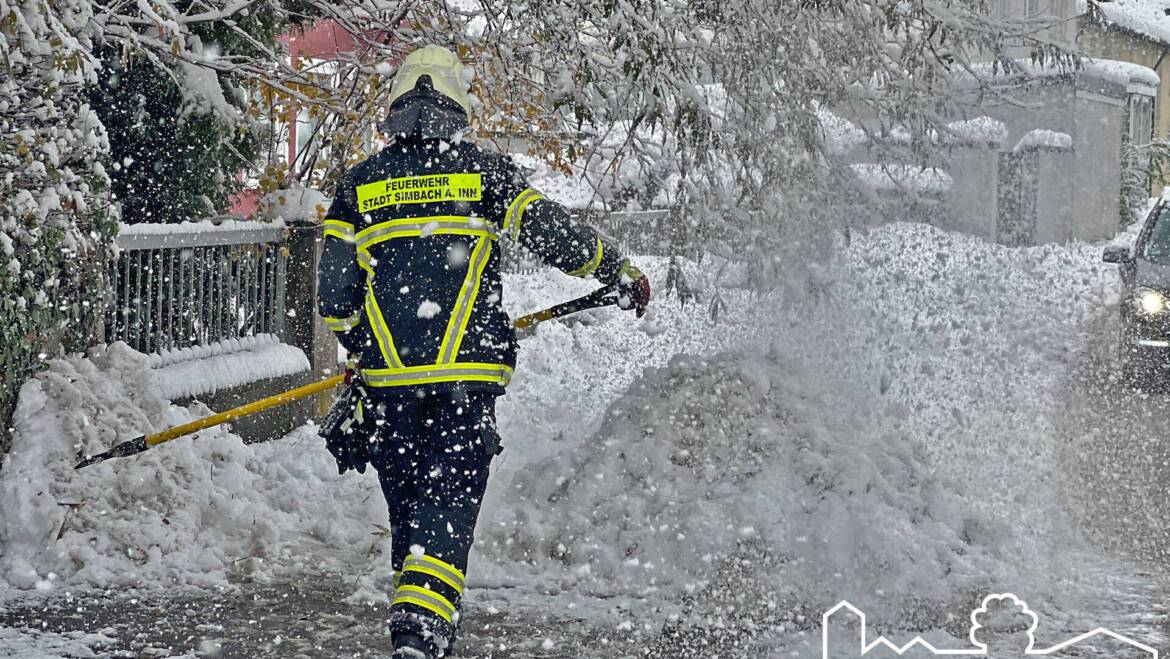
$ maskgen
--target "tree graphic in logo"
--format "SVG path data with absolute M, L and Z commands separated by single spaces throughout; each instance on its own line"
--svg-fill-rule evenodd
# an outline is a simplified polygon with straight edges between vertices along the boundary
M 984 648 L 987 656 L 993 659 L 1017 659 L 1026 655 L 1033 649 L 1035 642 L 1034 634 L 1039 622 L 1038 617 L 1028 608 L 1026 603 L 1009 593 L 1004 595 L 995 595 L 985 598 L 982 605 L 972 612 L 969 639 L 975 648 Z

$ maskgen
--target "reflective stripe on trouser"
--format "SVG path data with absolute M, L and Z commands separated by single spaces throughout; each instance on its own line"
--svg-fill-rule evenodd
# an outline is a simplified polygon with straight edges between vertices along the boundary
M 448 364 L 381 369 L 363 369 L 362 374 L 364 382 L 371 387 L 392 387 L 422 385 L 450 382 L 484 382 L 507 386 L 512 374 L 512 367 L 500 364 L 464 363 L 456 362 Z
M 456 620 L 456 605 L 441 594 L 423 587 L 404 584 L 398 586 L 392 606 L 398 606 L 404 604 L 409 604 L 417 606 L 437 615 L 448 623 L 455 624 Z
M 416 572 L 436 578 L 448 585 L 461 596 L 464 588 L 464 575 L 459 569 L 435 557 L 426 555 L 416 556 L 412 554 L 405 561 L 403 572 Z

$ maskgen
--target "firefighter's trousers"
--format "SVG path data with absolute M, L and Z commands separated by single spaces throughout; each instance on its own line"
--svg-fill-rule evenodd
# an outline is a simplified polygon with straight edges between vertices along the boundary
M 371 460 L 379 474 L 380 483 L 388 505 L 392 540 L 392 560 L 397 582 L 391 613 L 391 632 L 409 631 L 424 637 L 441 652 L 453 641 L 460 615 L 468 555 L 489 474 L 489 465 L 500 446 L 494 418 L 495 394 L 411 389 L 379 394 L 374 401 L 378 425 L 371 447 Z

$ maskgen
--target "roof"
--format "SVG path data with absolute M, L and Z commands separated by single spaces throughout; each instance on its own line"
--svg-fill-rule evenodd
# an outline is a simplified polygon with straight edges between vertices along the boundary
M 1158 43 L 1170 45 L 1170 0 L 1081 0 L 1080 7 L 1098 17 L 1107 25 L 1113 26 Z

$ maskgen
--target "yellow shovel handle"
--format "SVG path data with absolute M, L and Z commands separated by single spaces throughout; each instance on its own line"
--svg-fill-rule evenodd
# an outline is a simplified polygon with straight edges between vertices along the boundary
M 252 402 L 236 408 L 163 431 L 146 437 L 145 441 L 148 446 L 154 446 L 187 434 L 241 418 L 295 400 L 300 399 L 337 386 L 344 382 L 345 374 L 335 376 Z

